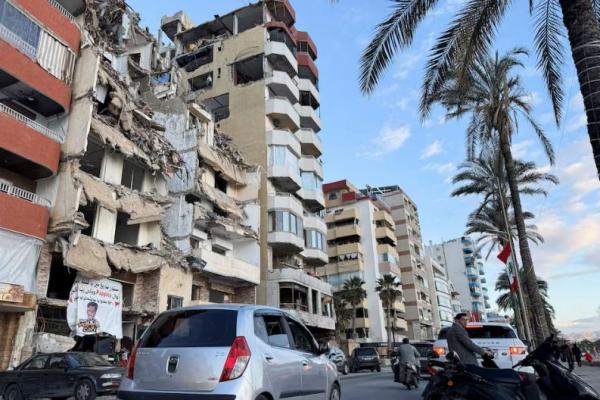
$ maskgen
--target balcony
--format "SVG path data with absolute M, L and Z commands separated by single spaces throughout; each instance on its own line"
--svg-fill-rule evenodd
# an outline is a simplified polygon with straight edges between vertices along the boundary
M 384 275 L 385 274 L 391 274 L 397 276 L 401 276 L 401 271 L 399 265 L 389 262 L 379 262 L 379 270 L 380 274 Z
M 473 279 L 478 277 L 478 270 L 474 267 L 470 267 L 470 266 L 466 268 L 466 273 L 469 278 Z
M 293 196 L 287 193 L 276 193 L 268 196 L 268 209 L 270 213 L 274 211 L 280 211 L 284 212 L 283 218 L 290 218 L 289 213 L 292 213 L 297 219 L 293 221 L 286 220 L 284 225 L 280 227 L 274 227 L 268 234 L 268 241 L 272 248 L 278 252 L 292 254 L 299 253 L 304 250 L 304 233 L 302 227 L 302 222 L 303 208 L 301 202 Z
M 396 330 L 397 329 L 404 331 L 408 331 L 408 324 L 405 319 L 401 317 L 397 317 L 395 321 Z
M 369 318 L 356 318 L 355 325 L 356 328 L 370 328 L 370 323 Z
M 4 183 L 0 183 L 0 228 L 45 240 L 49 218 L 49 208 L 51 205 L 49 201 L 35 194 L 17 187 Z
M 319 77 L 319 73 L 318 69 L 311 56 L 307 53 L 302 52 L 298 52 L 296 56 L 298 68 L 301 77 L 312 80 L 317 81 Z
M 297 103 L 299 100 L 299 89 L 292 78 L 285 72 L 276 70 L 272 72 L 267 74 L 266 80 L 266 84 L 272 91 L 276 96 L 285 97 L 293 104 Z
M 198 257 L 205 261 L 206 265 L 203 269 L 203 273 L 208 274 L 232 284 L 260 284 L 260 270 L 259 266 L 247 262 L 231 255 L 223 255 L 204 249 L 193 249 L 194 256 Z
M 300 163 L 299 165 L 301 170 L 303 171 L 314 172 L 321 180 L 323 177 L 323 169 L 322 162 L 318 159 L 312 156 L 303 155 L 300 159 Z
M 268 0 L 265 2 L 271 15 L 272 15 L 274 19 L 284 22 L 287 26 L 294 24 L 296 17 L 295 11 L 291 4 L 290 4 L 289 0 Z
M 328 263 L 329 259 L 328 255 L 325 249 L 325 240 L 327 229 L 327 227 L 323 219 L 318 214 L 305 214 L 303 220 L 304 224 L 304 228 L 306 231 L 310 230 L 319 232 L 322 235 L 323 249 L 314 247 L 310 247 L 308 242 L 305 243 L 305 249 L 301 254 L 309 263 L 321 265 Z
M 300 127 L 300 117 L 296 109 L 288 99 L 287 97 L 274 96 L 267 99 L 266 104 L 266 114 L 273 121 L 273 125 L 280 129 L 287 129 L 295 133 Z
M 334 257 L 349 254 L 363 254 L 363 248 L 360 242 L 352 243 L 338 245 L 332 245 L 328 246 L 328 253 L 329 257 Z M 328 230 L 328 236 L 330 231 Z
M 325 208 L 325 202 L 323 192 L 320 190 L 313 190 L 309 189 L 301 188 L 297 193 L 304 203 L 309 210 L 314 211 L 319 211 Z
M 386 226 L 381 226 L 383 227 L 377 227 L 376 230 L 376 237 L 378 241 L 386 243 L 395 246 L 396 244 L 396 239 L 395 234 L 393 230 Z
M 0 159 L 2 159 L 2 167 L 25 176 L 31 179 L 37 179 L 49 177 L 56 173 L 60 156 L 60 144 L 64 138 L 63 134 L 54 131 L 20 114 L 4 104 L 0 104 Z
M 395 227 L 395 223 L 390 213 L 384 210 L 379 210 L 374 213 L 374 220 L 380 222 L 384 222 L 388 227 L 393 228 Z
M 298 104 L 297 107 L 298 113 L 300 116 L 300 123 L 302 128 L 307 128 L 311 129 L 316 132 L 319 132 L 321 129 L 321 121 L 319 116 L 317 112 L 313 107 L 306 105 L 302 105 Z
M 358 211 L 353 207 L 349 208 L 339 209 L 333 212 L 328 212 L 325 217 L 326 223 L 330 223 L 343 221 L 350 220 L 358 220 Z
M 309 155 L 315 157 L 320 157 L 322 153 L 322 142 L 319 136 L 311 129 L 306 128 L 302 128 L 296 132 L 296 134 L 301 144 L 301 150 L 303 155 Z
M 314 100 L 318 103 L 320 103 L 320 93 L 317 88 L 315 84 L 309 79 L 305 78 L 298 78 L 298 85 L 299 91 L 308 92 L 310 92 L 311 95 Z
M 340 274 L 364 271 L 364 263 L 361 258 L 351 259 L 353 260 L 340 261 L 333 263 L 328 264 L 324 267 L 319 268 L 318 272 L 320 275 L 324 275 L 328 276 Z
M 286 43 L 274 40 L 268 40 L 265 44 L 265 54 L 273 69 L 284 72 L 291 76 L 296 76 L 298 69 L 298 63 L 292 51 Z
M 268 211 L 277 210 L 282 210 L 291 212 L 299 216 L 303 216 L 303 207 L 301 202 L 294 196 L 288 193 L 277 192 L 268 195 Z
M 350 237 L 355 237 L 360 236 L 360 229 L 359 225 L 355 224 L 350 224 L 348 225 L 340 226 L 332 228 L 327 230 L 327 239 L 328 241 L 341 238 Z
M 397 300 L 393 303 L 393 307 L 392 308 L 398 312 L 402 313 L 406 312 L 406 310 L 404 302 L 401 300 Z
M 271 129 L 267 131 L 267 145 L 274 145 L 287 146 L 294 154 L 299 156 L 301 153 L 301 145 L 299 140 L 297 136 L 290 131 L 285 129 Z

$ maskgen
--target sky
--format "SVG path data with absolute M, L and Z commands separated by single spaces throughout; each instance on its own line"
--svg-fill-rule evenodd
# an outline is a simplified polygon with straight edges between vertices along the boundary
M 420 27 L 411 47 L 398 53 L 374 93 L 368 97 L 361 94 L 358 84 L 359 58 L 375 27 L 390 11 L 390 0 L 341 0 L 337 3 L 326 0 L 292 0 L 297 16 L 296 28 L 309 32 L 318 48 L 319 56 L 317 62 L 320 78 L 322 132 L 325 182 L 346 178 L 359 187 L 399 184 L 417 204 L 425 244 L 456 238 L 463 234 L 467 215 L 478 205 L 478 198 L 450 198 L 453 186 L 450 180 L 465 157 L 464 121 L 446 121 L 441 109 L 435 109 L 428 120 L 422 122 L 418 113 L 419 91 L 429 47 L 465 0 L 441 0 L 439 5 Z M 587 131 L 583 103 L 570 53 L 566 50 L 564 66 L 565 107 L 560 127 L 555 126 L 549 99 L 541 75 L 537 69 L 535 55 L 523 58 L 526 67 L 519 71 L 534 108 L 534 116 L 541 123 L 556 149 L 556 163 L 551 167 L 532 131 L 523 123 L 513 141 L 513 151 L 517 157 L 537 163 L 540 168 L 559 176 L 559 186 L 548 185 L 549 197 L 524 198 L 524 207 L 536 215 L 535 222 L 546 243 L 533 248 L 535 271 L 549 283 L 550 302 L 556 307 L 556 324 L 564 333 L 600 330 L 600 182 L 596 177 Z M 142 26 L 148 26 L 154 34 L 158 31 L 161 16 L 185 10 L 197 24 L 249 4 L 242 0 L 175 0 L 165 1 L 129 0 L 129 4 L 142 16 Z M 514 2 L 497 33 L 494 49 L 502 52 L 520 45 L 532 49 L 532 22 L 526 2 Z M 493 254 L 486 264 L 489 288 L 493 302 L 496 296 L 492 286 L 503 267 Z

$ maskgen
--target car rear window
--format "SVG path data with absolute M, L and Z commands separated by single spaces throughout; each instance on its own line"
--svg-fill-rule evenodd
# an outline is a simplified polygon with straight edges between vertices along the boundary
M 418 343 L 412 345 L 418 350 L 419 354 L 423 357 L 427 357 L 432 352 L 433 348 L 433 344 L 428 344 Z
M 484 339 L 488 338 L 501 339 L 511 339 L 517 337 L 513 329 L 505 326 L 498 326 L 478 325 L 473 326 L 467 326 L 467 332 L 470 338 L 475 339 Z M 438 339 L 446 339 L 447 332 L 450 328 L 444 328 L 440 331 Z
M 193 347 L 227 347 L 231 345 L 236 336 L 237 311 L 231 310 L 219 310 L 187 310 L 167 313 L 160 315 L 144 335 L 141 341 L 140 347 L 147 348 Z
M 377 355 L 377 353 L 375 349 L 371 348 L 358 348 L 356 349 L 357 355 L 359 355 L 363 356 L 367 355 L 371 356 L 372 355 Z

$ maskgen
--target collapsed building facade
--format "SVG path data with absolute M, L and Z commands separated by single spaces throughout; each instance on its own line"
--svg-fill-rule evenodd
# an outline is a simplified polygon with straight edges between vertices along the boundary
M 139 16 L 121 0 L 64 1 L 76 15 L 52 0 L 48 7 L 58 7 L 69 24 L 67 29 L 52 21 L 33 5 L 22 10 L 25 20 L 11 21 L 21 25 L 41 20 L 42 44 L 53 43 L 42 36 L 52 28 L 65 35 L 67 46 L 63 58 L 51 59 L 69 71 L 44 66 L 39 50 L 31 68 L 42 67 L 63 79 L 63 86 L 57 84 L 54 76 L 37 89 L 30 87 L 27 74 L 15 83 L 18 68 L 8 64 L 6 98 L 0 109 L 17 123 L 15 127 L 46 138 L 32 138 L 33 150 L 26 149 L 28 143 L 10 143 L 6 126 L 2 125 L 2 146 L 12 164 L 0 167 L 1 255 L 11 246 L 17 250 L 0 260 L 0 289 L 21 294 L 0 299 L 0 347 L 2 357 L 1 369 L 14 365 L 31 353 L 40 334 L 73 335 L 67 308 L 80 279 L 117 285 L 119 294 L 114 303 L 120 311 L 118 335 L 135 341 L 158 312 L 171 308 L 209 302 L 255 302 L 255 286 L 260 281 L 258 235 L 258 170 L 245 162 L 224 134 L 215 130 L 213 116 L 192 101 L 177 96 L 175 74 L 171 72 L 170 52 L 138 24 Z M 16 43 L 18 54 L 26 47 L 1 27 L 0 32 Z M 19 317 L 5 319 L 5 308 Z
M 323 168 L 321 161 L 322 146 L 318 133 L 321 128 L 319 109 L 318 70 L 315 64 L 318 50 L 308 34 L 295 28 L 295 12 L 288 0 L 269 0 L 256 2 L 196 26 L 184 11 L 161 19 L 161 29 L 174 44 L 174 64 L 178 69 L 177 93 L 201 103 L 213 116 L 216 127 L 227 132 L 249 161 L 260 166 L 260 227 L 259 232 L 261 281 L 257 291 L 257 302 L 287 309 L 298 316 L 318 337 L 333 336 L 334 322 L 331 285 L 317 276 L 316 269 L 328 262 L 326 243 L 327 228 L 323 216 L 324 202 L 322 190 Z

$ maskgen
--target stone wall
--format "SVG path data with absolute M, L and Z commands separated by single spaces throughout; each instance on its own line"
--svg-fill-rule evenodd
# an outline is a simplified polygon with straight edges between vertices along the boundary
M 256 304 L 256 289 L 255 285 L 250 287 L 244 287 L 236 288 L 233 298 L 233 303 L 250 304 Z

